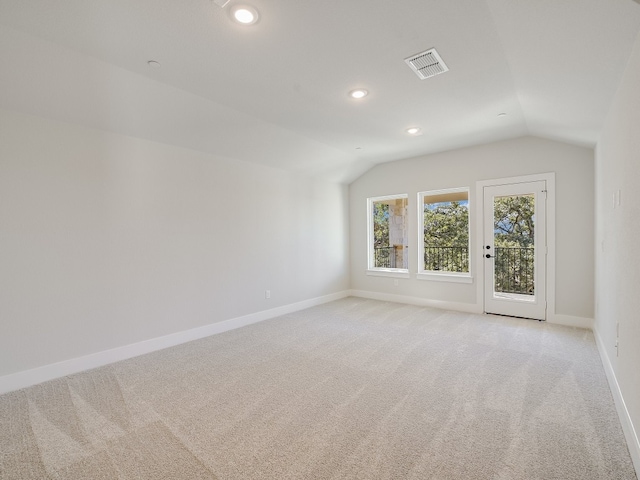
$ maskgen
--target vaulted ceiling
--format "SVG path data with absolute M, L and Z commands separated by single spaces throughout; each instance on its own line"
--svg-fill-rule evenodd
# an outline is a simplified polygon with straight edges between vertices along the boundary
M 525 135 L 532 135 L 593 147 L 640 29 L 640 5 L 632 0 L 232 0 L 223 8 L 209 0 L 0 0 L 0 107 L 207 152 L 221 156 L 349 182 L 374 164 Z M 450 71 L 421 81 L 403 59 L 435 46 Z M 253 26 L 238 25 L 229 15 L 231 6 L 247 2 L 260 12 L 260 20 Z M 363 87 L 370 93 L 360 101 L 349 98 L 348 91 Z M 420 126 L 423 135 L 407 135 L 407 127 Z M 160 68 L 149 66 L 148 60 L 158 61 Z

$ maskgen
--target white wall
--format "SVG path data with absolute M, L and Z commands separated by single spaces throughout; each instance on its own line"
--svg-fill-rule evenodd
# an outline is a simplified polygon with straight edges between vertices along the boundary
M 0 371 L 1 376 L 340 291 L 348 289 L 348 195 L 346 186 L 305 178 L 271 168 L 219 158 L 194 151 L 21 114 L 0 110 Z M 271 300 L 264 300 L 264 289 L 271 289 Z
M 604 350 L 605 363 L 609 361 L 628 411 L 622 413 L 623 420 L 627 414 L 636 431 L 640 431 L 640 333 L 640 97 L 640 42 L 639 35 L 622 81 L 613 103 L 596 149 L 596 243 L 595 247 L 596 267 L 596 308 L 595 329 Z M 640 445 L 636 437 L 630 441 L 636 467 L 640 472 Z M 614 207 L 614 196 L 620 191 L 620 204 Z M 615 324 L 619 324 L 619 346 L 616 352 L 617 329 Z M 628 439 L 631 431 L 627 428 Z
M 593 263 L 593 191 L 594 179 L 592 150 L 533 137 L 524 137 L 518 139 L 494 143 L 380 165 L 371 170 L 350 185 L 351 239 L 351 289 L 446 302 L 471 311 L 482 311 L 482 299 L 477 296 L 476 283 L 479 275 L 473 271 L 474 284 L 465 284 L 420 280 L 414 279 L 417 268 L 417 224 L 416 200 L 417 192 L 457 187 L 471 187 L 471 249 L 477 253 L 481 247 L 475 244 L 477 211 L 475 181 L 551 172 L 556 173 L 556 314 L 587 319 L 593 319 L 594 268 Z M 393 279 L 366 275 L 367 264 L 366 253 L 367 236 L 366 219 L 366 198 L 401 193 L 409 194 L 409 261 L 410 279 L 399 279 L 399 286 L 394 286 Z

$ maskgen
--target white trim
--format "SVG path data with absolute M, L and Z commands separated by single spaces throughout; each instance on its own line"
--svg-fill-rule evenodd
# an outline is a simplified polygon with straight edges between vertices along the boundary
M 596 327 L 593 330 L 596 343 L 610 388 L 625 437 L 632 461 L 636 471 L 640 475 L 640 441 L 627 408 L 613 368 L 607 353 L 602 339 L 597 329 Z
M 404 193 L 400 194 L 397 194 L 380 196 L 370 197 L 366 200 L 373 202 L 377 201 L 390 200 L 400 199 L 404 198 L 408 199 L 408 194 Z
M 399 278 L 410 278 L 410 275 L 408 269 L 368 269 L 365 275 L 374 276 L 390 277 Z
M 476 201 L 477 209 L 476 216 L 482 219 L 484 200 L 484 187 L 518 183 L 528 183 L 542 180 L 546 181 L 547 198 L 546 203 L 547 208 L 546 218 L 547 253 L 546 276 L 546 284 L 547 320 L 555 317 L 556 288 L 556 189 L 555 172 L 477 181 L 476 184 Z M 476 258 L 476 271 L 478 275 L 476 294 L 478 299 L 481 299 L 481 308 L 484 312 L 484 271 L 483 256 L 479 254 Z M 483 234 L 483 227 L 480 223 L 476 229 L 476 248 L 482 249 L 484 241 Z
M 466 273 L 463 274 L 454 272 L 440 273 L 424 271 L 416 274 L 416 279 L 420 280 L 439 281 L 445 282 L 466 283 L 473 283 L 473 278 L 470 274 Z
M 110 364 L 116 362 L 224 332 L 315 306 L 350 296 L 348 290 L 336 293 L 270 309 L 183 331 L 88 355 L 71 359 L 0 377 L 0 395 L 9 392 L 54 379 Z
M 352 296 L 377 300 L 391 302 L 430 307 L 439 309 L 456 311 L 468 313 L 482 313 L 481 309 L 478 305 L 465 303 L 436 300 L 417 297 L 377 292 L 358 290 L 351 290 L 350 295 Z
M 586 329 L 593 330 L 594 322 L 594 318 L 588 318 L 568 315 L 558 314 L 551 314 L 547 313 L 547 322 L 551 324 L 555 324 Z

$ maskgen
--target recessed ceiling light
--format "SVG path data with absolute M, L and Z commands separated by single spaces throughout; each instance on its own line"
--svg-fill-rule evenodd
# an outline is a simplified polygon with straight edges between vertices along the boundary
M 359 99 L 363 98 L 368 95 L 368 91 L 365 89 L 356 89 L 349 92 L 349 96 L 355 99 Z
M 243 25 L 250 25 L 254 24 L 258 21 L 259 17 L 258 11 L 253 7 L 245 5 L 238 5 L 231 10 L 232 18 L 239 23 Z
M 161 66 L 161 65 L 158 61 L 152 60 L 150 60 L 147 62 L 150 67 L 156 68 L 160 68 Z
M 418 127 L 411 127 L 407 129 L 406 132 L 411 135 L 416 136 L 421 134 L 421 129 Z

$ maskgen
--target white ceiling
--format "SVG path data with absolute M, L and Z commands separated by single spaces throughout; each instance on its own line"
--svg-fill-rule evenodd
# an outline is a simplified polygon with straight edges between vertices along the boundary
M 0 0 L 0 107 L 203 151 L 236 160 L 248 161 L 349 182 L 374 164 L 524 135 L 533 135 L 593 147 L 640 28 L 640 4 L 629 0 L 245 0 L 260 10 L 261 20 L 251 28 L 233 23 L 228 7 L 246 1 L 232 0 L 224 10 L 209 0 Z M 435 46 L 450 70 L 428 80 L 419 80 L 403 59 Z M 355 87 L 367 88 L 371 94 L 359 102 L 349 98 L 346 93 Z M 420 126 L 425 134 L 413 138 L 404 132 L 410 126 Z M 148 59 L 162 63 L 158 70 L 147 66 Z

